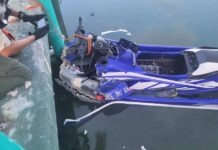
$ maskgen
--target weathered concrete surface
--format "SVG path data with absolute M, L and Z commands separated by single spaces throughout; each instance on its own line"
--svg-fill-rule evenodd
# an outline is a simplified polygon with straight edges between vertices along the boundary
M 51 75 L 50 60 L 48 48 L 48 41 L 47 37 L 46 37 L 35 42 L 23 50 L 23 52 L 16 58 L 21 62 L 30 67 L 33 73 L 33 77 L 31 81 L 27 82 L 25 88 L 25 85 L 19 87 L 15 89 L 15 96 L 8 96 L 0 101 L 0 130 L 16 141 L 18 143 L 27 150 L 58 150 L 58 145 L 57 132 L 55 108 L 53 94 L 54 96 Z M 28 32 L 35 31 L 32 25 L 28 23 L 18 22 L 8 27 L 11 32 L 15 35 L 16 39 L 19 39 L 28 35 Z M 25 11 L 24 8 L 32 1 L 22 0 L 12 0 L 8 3 L 12 6 L 11 7 L 17 10 L 21 10 Z M 26 13 L 40 13 L 39 9 Z

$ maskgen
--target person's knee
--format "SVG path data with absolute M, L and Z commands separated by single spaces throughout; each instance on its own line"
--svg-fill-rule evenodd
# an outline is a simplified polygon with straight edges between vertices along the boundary
M 32 77 L 32 71 L 25 65 L 20 63 L 16 63 L 16 66 L 10 70 L 9 74 L 21 77 L 22 78 L 25 80 L 30 80 Z
M 25 68 L 21 74 L 20 75 L 26 80 L 31 80 L 32 76 L 32 71 L 27 67 L 25 67 Z

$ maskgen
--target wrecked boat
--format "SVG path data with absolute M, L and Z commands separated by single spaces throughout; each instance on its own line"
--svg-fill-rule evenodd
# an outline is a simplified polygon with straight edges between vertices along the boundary
M 60 68 L 59 79 L 56 80 L 59 84 L 63 86 L 75 96 L 77 96 L 82 101 L 94 103 L 105 103 L 113 101 L 127 101 L 151 103 L 190 105 L 201 105 L 218 104 L 218 99 L 212 96 L 218 89 L 218 49 L 210 47 L 202 47 L 198 48 L 194 47 L 166 46 L 140 44 L 136 44 L 123 38 L 118 41 L 108 39 L 92 34 L 86 34 L 82 24 L 82 19 L 80 18 L 79 23 L 74 40 L 69 43 L 63 51 L 62 58 L 63 62 Z

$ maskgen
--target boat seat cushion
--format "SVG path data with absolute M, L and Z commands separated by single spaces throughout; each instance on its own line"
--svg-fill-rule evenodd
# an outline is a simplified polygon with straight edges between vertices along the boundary
M 195 49 L 189 49 L 184 51 L 187 52 L 191 52 L 195 53 L 196 57 L 197 60 L 199 65 L 198 65 L 197 69 L 192 72 L 192 76 L 199 76 L 209 74 L 214 72 L 218 72 L 218 49 L 203 49 L 193 48 Z

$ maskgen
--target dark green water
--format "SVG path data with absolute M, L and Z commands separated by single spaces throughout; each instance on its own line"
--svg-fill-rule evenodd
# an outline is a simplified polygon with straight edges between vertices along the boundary
M 58 85 L 54 84 L 57 115 L 59 131 L 60 149 L 63 150 L 154 150 L 214 150 L 218 149 L 218 111 L 208 110 L 193 110 L 169 108 L 129 106 L 125 108 L 122 106 L 114 106 L 100 113 L 87 122 L 81 125 L 64 127 L 63 124 L 65 118 L 71 118 L 78 117 L 92 110 L 95 106 L 90 105 L 80 102 Z M 125 29 L 131 32 L 131 36 L 121 33 L 115 33 L 106 35 L 105 37 L 116 39 L 122 36 L 138 43 L 196 46 L 218 46 L 218 8 L 218 0 L 203 1 L 195 0 L 128 0 L 111 0 L 109 1 L 95 0 L 90 1 L 86 0 L 75 1 L 71 0 L 62 0 L 60 5 L 68 34 L 71 35 L 76 30 L 79 15 L 83 17 L 85 27 L 87 32 L 99 34 L 104 31 L 110 30 Z M 61 62 L 55 61 L 52 68 L 58 68 Z M 55 78 L 58 70 L 53 70 Z

